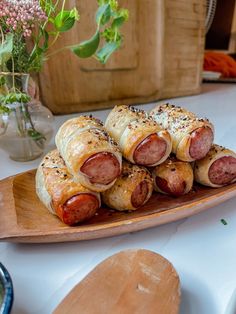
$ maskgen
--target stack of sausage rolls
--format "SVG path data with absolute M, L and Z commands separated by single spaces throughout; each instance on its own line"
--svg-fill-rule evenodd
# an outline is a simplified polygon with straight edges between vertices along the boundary
M 168 104 L 155 107 L 150 113 L 150 116 L 170 133 L 172 140 L 172 151 L 175 161 L 171 159 L 167 162 L 154 169 L 153 173 L 155 182 L 155 186 L 157 191 L 175 195 L 184 194 L 190 191 L 193 180 L 203 185 L 211 187 L 221 187 L 225 185 L 230 184 L 236 181 L 236 155 L 233 151 L 213 143 L 214 139 L 214 128 L 208 119 L 199 118 L 194 114 L 183 108 Z M 178 171 L 178 181 L 175 177 Z M 191 171 L 189 162 L 191 164 Z M 182 194 L 181 190 L 185 192 Z
M 194 180 L 199 183 L 207 186 L 218 187 L 232 183 L 236 181 L 236 154 L 230 150 L 214 144 L 214 127 L 208 119 L 200 119 L 194 114 L 183 108 L 168 104 L 165 104 L 154 108 L 149 114 L 129 106 L 115 106 L 106 119 L 105 127 L 101 121 L 90 116 L 81 116 L 66 121 L 57 132 L 55 140 L 57 149 L 47 154 L 39 165 L 36 175 L 36 191 L 38 196 L 51 213 L 56 214 L 65 224 L 74 225 L 92 217 L 101 205 L 101 201 L 111 208 L 118 210 L 135 210 L 146 203 L 151 197 L 153 190 L 176 197 L 188 193 L 192 188 Z

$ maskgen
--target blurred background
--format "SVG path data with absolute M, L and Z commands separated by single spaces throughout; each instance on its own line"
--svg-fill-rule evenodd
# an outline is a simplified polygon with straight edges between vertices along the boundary
M 236 82 L 236 63 L 234 59 L 236 51 L 236 15 L 235 0 L 132 0 L 121 0 L 120 4 L 129 9 L 130 15 L 129 22 L 125 24 L 122 31 L 125 37 L 123 46 L 103 65 L 92 59 L 79 59 L 74 55 L 63 52 L 46 62 L 43 70 L 39 75 L 39 84 L 42 101 L 54 114 L 62 114 L 100 109 L 112 107 L 116 104 L 135 104 L 149 102 L 160 99 L 197 94 L 201 92 L 201 82 L 218 81 Z M 55 45 L 53 49 L 60 49 L 63 45 L 84 40 L 94 33 L 93 21 L 96 8 L 96 1 L 75 1 L 81 15 L 81 21 Z M 71 6 L 75 2 L 71 0 Z

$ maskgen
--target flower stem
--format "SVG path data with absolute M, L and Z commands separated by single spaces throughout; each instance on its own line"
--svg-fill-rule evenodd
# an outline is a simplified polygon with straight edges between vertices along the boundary
M 65 5 L 66 0 L 63 0 L 63 2 L 61 12 L 61 17 L 62 17 Z
M 56 42 L 60 34 L 60 32 L 56 32 L 58 33 L 56 34 L 54 39 L 51 44 L 50 44 L 48 48 L 52 47 Z
M 13 92 L 16 92 L 15 85 L 15 68 L 14 57 L 13 56 L 11 57 L 12 61 L 12 70 L 13 76 L 12 74 L 13 88 Z
M 4 34 L 1 26 L 0 25 L 1 39 L 1 45 L 3 45 L 4 41 Z
M 66 46 L 56 50 L 46 55 L 45 57 L 48 58 L 58 53 L 67 49 L 73 48 L 75 46 L 73 45 L 71 46 Z

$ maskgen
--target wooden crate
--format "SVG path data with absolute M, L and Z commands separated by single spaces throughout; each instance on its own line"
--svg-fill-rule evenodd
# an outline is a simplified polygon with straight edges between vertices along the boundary
M 120 0 L 121 5 L 128 8 L 130 12 L 130 20 L 123 28 L 125 39 L 123 47 L 110 58 L 106 65 L 98 64 L 94 59 L 79 59 L 68 51 L 64 51 L 50 59 L 45 65 L 44 69 L 40 74 L 39 78 L 42 101 L 47 106 L 56 114 L 61 114 L 86 111 L 112 107 L 116 104 L 134 104 L 152 101 L 162 98 L 195 94 L 200 92 L 201 73 L 204 48 L 205 0 Z M 96 6 L 96 0 L 86 1 L 76 1 L 81 17 L 81 21 L 70 33 L 65 35 L 53 48 L 53 50 L 59 49 L 64 45 L 72 45 L 93 35 L 95 24 L 93 23 Z M 74 1 L 70 0 L 73 6 Z

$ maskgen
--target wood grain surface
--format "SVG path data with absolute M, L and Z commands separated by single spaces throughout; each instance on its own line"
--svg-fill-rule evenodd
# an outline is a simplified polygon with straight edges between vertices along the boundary
M 75 286 L 59 305 L 52 314 L 75 314 L 79 313 L 94 314 L 106 314 L 110 313 L 115 314 L 154 314 L 158 313 L 163 314 L 175 314 L 179 313 L 180 296 L 180 284 L 178 275 L 171 263 L 160 255 L 147 250 L 127 250 L 116 254 L 108 258 L 100 264 L 83 279 L 80 283 Z
M 111 107 L 118 104 L 135 104 L 154 101 L 162 98 L 188 95 L 199 93 L 200 88 L 205 36 L 205 0 L 120 0 L 120 5 L 129 9 L 129 20 L 122 29 L 124 36 L 124 42 L 120 50 L 115 52 L 105 65 L 100 64 L 92 58 L 88 59 L 79 59 L 69 51 L 65 50 L 54 56 L 45 63 L 43 70 L 39 75 L 40 90 L 43 103 L 47 106 L 56 114 L 61 114 L 94 110 Z M 81 17 L 80 22 L 68 33 L 62 35 L 60 39 L 52 48 L 52 53 L 65 46 L 74 44 L 91 37 L 95 30 L 94 15 L 97 5 L 96 0 L 86 1 L 68 1 L 69 7 L 77 6 Z
M 35 192 L 35 170 L 31 170 L 15 176 L 10 177 L 0 181 L 0 240 L 3 241 L 36 243 L 47 242 L 58 242 L 75 241 L 100 238 L 122 234 L 129 232 L 145 229 L 181 219 L 198 213 L 236 196 L 236 183 L 231 185 L 216 189 L 195 185 L 192 191 L 186 195 L 176 198 L 156 193 L 154 193 L 148 202 L 137 210 L 132 212 L 119 212 L 102 206 L 94 217 L 88 221 L 80 225 L 72 227 L 68 226 L 61 222 L 57 216 L 52 215 L 39 200 Z

